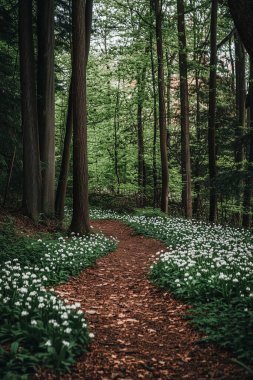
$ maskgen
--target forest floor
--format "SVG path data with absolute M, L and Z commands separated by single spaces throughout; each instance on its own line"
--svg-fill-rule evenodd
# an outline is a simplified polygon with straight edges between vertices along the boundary
M 63 375 L 61 379 L 75 379 L 98 380 L 123 379 L 127 380 L 144 379 L 184 379 L 199 380 L 204 379 L 239 380 L 250 379 L 243 370 L 231 362 L 232 355 L 219 349 L 213 345 L 200 343 L 202 337 L 184 317 L 189 307 L 174 299 L 169 293 L 154 286 L 147 279 L 149 268 L 154 259 L 155 252 L 165 248 L 159 241 L 135 234 L 131 228 L 118 221 L 97 221 L 92 223 L 95 230 L 99 230 L 107 235 L 116 237 L 119 243 L 116 251 L 98 260 L 95 267 L 84 270 L 79 277 L 70 279 L 68 283 L 56 287 L 56 292 L 63 298 L 71 302 L 80 302 L 91 332 L 95 334 L 89 352 L 81 357 L 73 369 L 71 374 Z M 35 375 L 35 379 L 53 379 L 57 377 L 46 371 L 42 370 Z

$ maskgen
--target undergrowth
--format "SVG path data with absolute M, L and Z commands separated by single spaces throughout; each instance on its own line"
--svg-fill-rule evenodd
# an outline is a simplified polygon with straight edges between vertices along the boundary
M 97 258 L 115 249 L 115 241 L 104 236 L 93 234 L 89 237 L 80 237 L 76 236 L 68 237 L 53 235 L 54 240 L 48 235 L 42 235 L 38 238 L 17 235 L 14 224 L 9 220 L 1 226 L 0 243 L 0 343 L 0 379 L 26 379 L 30 373 L 36 370 L 40 366 L 50 368 L 59 372 L 63 372 L 70 369 L 78 355 L 87 350 L 89 342 L 93 335 L 88 330 L 84 316 L 79 303 L 70 305 L 58 298 L 50 286 L 54 284 L 67 281 L 70 276 L 76 276 L 85 268 L 94 264 Z
M 95 217 L 104 219 L 108 218 L 121 220 L 134 228 L 137 233 L 158 239 L 168 246 L 166 250 L 157 253 L 150 271 L 150 279 L 157 285 L 170 290 L 176 297 L 192 304 L 191 312 L 188 316 L 194 323 L 206 336 L 205 341 L 218 344 L 222 347 L 232 350 L 238 359 L 244 363 L 253 364 L 253 236 L 251 232 L 246 230 L 207 224 L 203 222 L 186 220 L 181 218 L 170 218 L 160 214 L 156 214 L 156 210 L 151 210 L 139 212 L 135 215 L 120 215 L 111 211 L 93 210 Z

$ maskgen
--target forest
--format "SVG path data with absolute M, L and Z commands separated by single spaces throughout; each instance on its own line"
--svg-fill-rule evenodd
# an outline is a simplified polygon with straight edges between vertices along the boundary
M 0 379 L 31 379 L 251 379 L 253 374 L 253 97 L 253 4 L 250 0 L 0 0 L 0 352 Z

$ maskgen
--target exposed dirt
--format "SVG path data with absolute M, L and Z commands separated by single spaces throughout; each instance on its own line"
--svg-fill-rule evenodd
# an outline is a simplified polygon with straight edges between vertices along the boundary
M 182 318 L 188 307 L 175 300 L 170 294 L 155 287 L 146 279 L 154 254 L 164 247 L 160 242 L 140 236 L 134 235 L 133 230 L 117 221 L 101 221 L 92 223 L 94 227 L 107 235 L 111 235 L 119 239 L 119 245 L 116 251 L 100 259 L 94 268 L 87 269 L 77 278 L 73 278 L 66 284 L 57 287 L 56 290 L 60 296 L 72 301 L 80 302 L 91 330 L 96 335 L 90 347 L 90 352 L 81 357 L 71 373 L 60 378 L 65 380 L 74 379 L 100 380 L 119 379 L 133 380 L 138 379 L 186 379 L 197 380 L 206 379 L 239 380 L 250 379 L 240 368 L 231 363 L 231 354 L 222 351 L 211 345 L 204 345 L 199 343 L 201 337 L 187 321 Z M 52 374 L 42 371 L 36 375 L 37 379 L 51 379 L 55 378 Z

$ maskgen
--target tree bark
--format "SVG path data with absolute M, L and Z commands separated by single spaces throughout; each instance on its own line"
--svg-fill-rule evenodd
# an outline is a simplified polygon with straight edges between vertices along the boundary
M 118 85 L 117 89 L 115 106 L 114 115 L 114 121 L 113 125 L 114 131 L 114 164 L 115 174 L 117 181 L 117 194 L 121 193 L 120 192 L 120 178 L 118 160 L 118 137 L 119 117 L 119 111 L 120 83 L 120 77 L 118 80 Z
M 64 212 L 65 200 L 67 189 L 68 176 L 69 164 L 71 152 L 71 144 L 73 129 L 73 115 L 72 92 L 72 77 L 71 79 L 69 90 L 68 107 L 67 113 L 66 128 L 64 140 L 64 144 L 60 171 L 56 195 L 55 210 L 56 218 L 61 221 L 64 219 Z
M 3 201 L 3 206 L 5 206 L 5 205 L 9 191 L 10 185 L 11 180 L 13 171 L 14 163 L 16 155 L 16 148 L 15 146 L 14 151 L 11 160 L 9 170 L 7 182 L 5 188 L 4 196 Z
M 36 222 L 38 221 L 41 203 L 41 181 L 40 158 L 39 147 L 38 124 L 36 94 L 35 67 L 34 60 L 33 30 L 32 27 L 32 0 L 19 0 L 19 41 L 20 63 L 21 97 L 22 125 L 23 137 L 23 165 L 25 202 L 28 215 Z
M 209 102 L 208 125 L 208 142 L 209 164 L 210 197 L 209 198 L 209 222 L 216 222 L 217 216 L 217 194 L 215 182 L 216 177 L 217 173 L 216 160 L 216 82 L 217 60 L 217 22 L 218 4 L 218 0 L 212 0 L 211 9 L 211 25 L 210 46 L 211 50 L 210 55 L 210 66 L 209 89 Z
M 70 151 L 72 138 L 73 126 L 73 110 L 72 89 L 73 81 L 71 76 L 69 91 L 68 106 L 66 126 L 66 130 L 64 140 L 64 145 L 63 149 L 61 166 L 56 195 L 55 209 L 56 211 L 56 216 L 61 222 L 64 218 L 64 210 L 67 187 L 68 178 L 69 164 L 71 153 Z M 90 47 L 90 38 L 92 19 L 92 1 L 86 2 L 85 18 L 85 31 L 86 29 L 85 38 L 86 59 L 85 66 L 87 67 L 89 51 Z M 70 48 L 72 51 L 72 44 L 70 40 Z
M 236 31 L 234 35 L 235 37 L 235 62 L 236 84 L 236 118 L 237 122 L 235 130 L 235 162 L 239 163 L 243 161 L 243 148 L 242 139 L 244 130 L 245 120 L 245 101 L 246 97 L 245 68 L 245 55 L 244 48 L 240 40 L 240 37 Z
M 73 164 L 73 214 L 70 229 L 74 232 L 82 235 L 90 232 L 89 212 L 88 201 L 88 167 L 87 144 L 87 111 L 86 88 L 86 75 L 88 55 L 88 51 L 87 47 L 90 39 L 90 34 L 91 30 L 87 30 L 87 18 L 91 20 L 92 12 L 92 0 L 72 0 L 72 27 L 73 49 L 72 75 L 73 77 Z
M 54 69 L 54 0 L 38 0 L 38 19 L 37 23 L 38 45 L 37 97 L 38 107 L 38 120 L 39 132 L 40 154 L 42 174 L 42 212 L 45 216 L 50 217 L 54 216 L 55 194 L 55 92 Z
M 146 166 L 144 156 L 144 141 L 143 124 L 143 120 L 142 116 L 144 99 L 145 82 L 146 72 L 146 62 L 141 69 L 137 76 L 137 124 L 138 146 L 138 183 L 140 195 L 143 196 L 145 190 L 146 184 Z M 145 56 L 148 53 L 149 47 L 146 47 L 144 52 Z M 141 199 L 141 206 L 143 206 L 143 199 Z
M 160 141 L 161 164 L 162 172 L 162 180 L 161 203 L 161 211 L 168 213 L 168 202 L 169 180 L 168 162 L 167 141 L 166 119 L 165 100 L 165 87 L 164 76 L 163 53 L 162 26 L 162 9 L 161 0 L 151 0 L 153 8 L 155 13 L 156 29 L 157 60 L 158 64 L 158 87 L 159 109 L 159 119 Z
M 251 224 L 251 200 L 253 188 L 253 174 L 252 176 L 253 170 L 253 60 L 251 57 L 250 62 L 250 69 L 249 92 L 249 115 L 250 113 L 249 121 L 249 153 L 247 169 L 247 175 L 245 181 L 244 197 L 243 204 L 243 219 L 242 223 L 244 227 L 248 228 Z
M 192 218 L 192 206 L 191 183 L 191 166 L 190 147 L 189 124 L 189 110 L 188 87 L 188 75 L 186 45 L 185 18 L 184 20 L 184 0 L 177 0 L 178 28 L 179 54 L 180 85 L 181 120 L 181 159 L 182 181 L 183 186 L 182 193 L 182 201 L 184 212 L 186 218 Z
M 154 119 L 153 126 L 153 158 L 152 162 L 153 166 L 153 205 L 154 209 L 156 207 L 158 202 L 157 201 L 157 165 L 156 150 L 157 140 L 157 101 L 156 84 L 155 65 L 154 61 L 153 46 L 153 35 L 151 31 L 150 33 L 150 50 L 151 70 L 152 78 L 153 100 L 153 121 Z
M 253 37 L 253 4 L 252 0 L 228 0 L 228 4 L 233 19 L 236 27 L 239 33 L 241 40 L 250 56 L 253 57 L 253 43 L 252 45 Z

